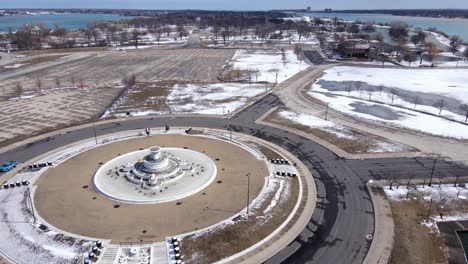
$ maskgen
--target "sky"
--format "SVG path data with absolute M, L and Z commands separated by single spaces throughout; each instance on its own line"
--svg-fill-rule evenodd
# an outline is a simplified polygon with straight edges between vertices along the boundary
M 117 9 L 121 8 L 130 9 L 194 9 L 217 10 L 260 10 L 283 9 L 292 9 L 305 8 L 309 6 L 314 10 L 321 10 L 325 8 L 340 9 L 401 9 L 424 8 L 464 8 L 468 9 L 468 0 L 462 0 L 391 0 L 393 1 L 383 0 L 234 0 L 134 0 L 77 0 L 73 1 L 67 0 L 0 0 L 0 8 L 106 8 Z

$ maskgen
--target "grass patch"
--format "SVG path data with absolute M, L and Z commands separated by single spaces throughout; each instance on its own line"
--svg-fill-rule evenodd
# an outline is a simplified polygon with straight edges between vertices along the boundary
M 447 260 L 443 249 L 444 245 L 442 240 L 438 233 L 426 226 L 421 224 L 427 217 L 428 207 L 424 206 L 427 204 L 419 199 L 415 200 L 411 200 L 399 202 L 391 201 L 391 206 L 394 219 L 395 229 L 394 231 L 395 235 L 394 246 L 389 263 L 390 264 L 417 263 L 446 263 Z
M 285 221 L 293 209 L 298 199 L 299 187 L 299 183 L 297 178 L 285 179 L 283 195 L 288 187 L 289 195 L 284 199 L 280 199 L 277 205 L 269 212 L 265 214 L 264 211 L 269 205 L 279 187 L 279 182 L 274 190 L 265 195 L 255 208 L 251 208 L 251 212 L 248 218 L 244 215 L 240 216 L 231 223 L 200 234 L 191 235 L 183 239 L 181 244 L 182 254 L 185 256 L 184 261 L 188 264 L 211 263 L 218 261 L 242 251 L 257 243 L 269 235 Z
M 160 82 L 139 82 L 133 90 L 124 96 L 121 103 L 114 110 L 112 114 L 125 113 L 127 112 L 142 111 L 169 112 L 169 107 L 167 103 L 166 99 L 176 82 L 170 81 L 162 81 Z
M 358 138 L 358 133 L 353 131 L 352 137 L 356 137 L 356 139 L 340 138 L 335 134 L 321 129 L 313 128 L 283 119 L 279 114 L 279 112 L 285 109 L 278 109 L 275 111 L 264 120 L 268 122 L 284 126 L 305 132 L 313 135 L 336 146 L 345 151 L 349 153 L 364 153 L 368 152 L 371 147 L 368 139 L 362 139 Z
M 315 136 L 329 143 L 338 147 L 348 153 L 354 154 L 371 153 L 382 152 L 381 150 L 380 144 L 384 143 L 385 144 L 394 145 L 399 151 L 408 152 L 416 151 L 417 150 L 409 146 L 398 143 L 394 143 L 384 138 L 374 135 L 361 132 L 348 127 L 340 129 L 336 128 L 329 128 L 331 129 L 335 129 L 337 133 L 334 133 L 325 129 L 311 127 L 307 125 L 299 124 L 290 120 L 285 119 L 278 114 L 286 109 L 279 108 L 267 117 L 264 121 L 295 129 Z M 337 136 L 341 134 L 346 136 Z M 388 151 L 391 152 L 399 152 L 397 151 Z
M 445 246 L 442 238 L 439 233 L 433 219 L 440 219 L 442 213 L 442 218 L 449 216 L 464 215 L 468 213 L 468 201 L 465 199 L 458 199 L 452 194 L 432 194 L 429 192 L 430 188 L 438 188 L 436 184 L 432 187 L 420 188 L 414 191 L 414 186 L 410 186 L 410 191 L 408 195 L 408 199 L 402 198 L 390 200 L 395 226 L 395 236 L 394 247 L 391 256 L 390 264 L 411 263 L 447 263 L 447 258 L 444 250 Z M 406 188 L 403 185 L 398 188 Z M 428 196 L 433 199 L 432 203 Z

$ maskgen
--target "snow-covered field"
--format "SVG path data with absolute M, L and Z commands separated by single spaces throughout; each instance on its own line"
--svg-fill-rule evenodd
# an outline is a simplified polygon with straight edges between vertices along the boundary
M 167 101 L 173 112 L 188 113 L 221 115 L 229 112 L 233 112 L 247 103 L 253 98 L 265 92 L 265 86 L 257 84 L 233 83 L 219 83 L 215 84 L 208 84 L 204 85 L 196 84 L 176 84 L 167 98 Z
M 301 71 L 306 69 L 308 66 L 303 60 L 301 63 L 292 50 L 286 50 L 284 58 L 281 51 L 274 50 L 262 51 L 258 50 L 254 51 L 244 50 L 240 50 L 233 59 L 231 63 L 232 69 L 259 71 L 259 75 L 252 78 L 253 81 L 276 83 L 276 73 L 272 71 L 278 69 L 278 84 L 288 79 Z
M 387 87 L 393 87 L 416 92 L 421 92 L 438 94 L 453 97 L 461 101 L 468 103 L 468 69 L 397 69 L 349 67 L 335 67 L 325 71 L 326 74 L 320 80 L 339 81 L 356 81 L 365 82 L 374 86 L 383 85 Z
M 369 135 L 369 137 L 361 133 L 357 133 L 349 128 L 343 126 L 332 121 L 328 121 L 309 114 L 292 112 L 292 111 L 283 110 L 278 113 L 280 117 L 301 125 L 307 126 L 314 129 L 318 129 L 328 133 L 332 134 L 341 139 L 345 139 L 355 141 L 364 141 L 370 146 L 367 150 L 368 153 L 382 153 L 405 152 L 412 151 L 411 148 L 402 144 L 387 141 L 383 139 L 378 139 Z
M 466 117 L 457 109 L 461 103 L 468 103 L 468 70 L 457 69 L 445 70 L 438 69 L 422 70 L 392 69 L 349 67 L 335 67 L 326 71 L 324 76 L 313 85 L 310 95 L 325 102 L 330 103 L 330 107 L 342 112 L 362 118 L 383 122 L 388 124 L 420 131 L 427 133 L 443 136 L 468 139 L 468 126 L 445 119 L 447 118 L 463 122 Z M 433 106 L 434 102 L 439 99 L 444 99 L 447 103 L 442 112 L 443 118 L 438 117 L 440 109 Z M 392 96 L 391 88 L 396 88 L 398 96 Z M 414 102 L 417 95 L 419 101 L 415 106 Z M 378 86 L 384 86 L 381 92 Z

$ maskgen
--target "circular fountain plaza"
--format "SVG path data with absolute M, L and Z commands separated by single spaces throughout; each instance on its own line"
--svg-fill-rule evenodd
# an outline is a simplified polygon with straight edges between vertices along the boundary
M 101 194 L 113 200 L 128 203 L 151 203 L 166 202 L 183 198 L 198 192 L 210 184 L 215 179 L 217 171 L 215 163 L 205 155 L 197 151 L 180 148 L 170 148 L 150 147 L 152 148 L 132 152 L 119 156 L 104 164 L 97 172 L 93 180 L 93 184 L 96 190 Z
M 229 133 L 212 130 L 199 131 L 193 135 L 187 135 L 182 129 L 167 133 L 162 129 L 150 137 L 136 131 L 101 138 L 98 146 L 93 139 L 73 144 L 47 154 L 32 162 L 49 162 L 54 165 L 37 170 L 25 170 L 12 177 L 9 182 L 28 182 L 32 188 L 20 187 L 0 191 L 0 211 L 6 211 L 9 222 L 20 219 L 33 225 L 9 225 L 7 221 L 0 223 L 0 235 L 5 238 L 0 244 L 0 256 L 11 256 L 15 263 L 28 263 L 32 257 L 39 263 L 79 263 L 90 258 L 91 251 L 82 247 L 99 238 L 104 244 L 98 259 L 104 263 L 116 263 L 121 260 L 131 263 L 133 256 L 140 263 L 171 263 L 176 254 L 166 242 L 168 237 L 179 236 L 183 242 L 182 251 L 187 261 L 205 247 L 205 236 L 212 236 L 208 239 L 224 239 L 223 232 L 232 232 L 250 237 L 252 244 L 263 240 L 265 234 L 275 235 L 275 230 L 284 228 L 296 213 L 301 204 L 310 201 L 303 199 L 301 177 L 287 177 L 298 174 L 295 164 L 299 161 L 283 150 L 252 138 L 237 134 L 232 137 Z M 253 222 L 243 216 L 246 209 L 246 197 L 250 205 Z M 249 247 L 244 238 L 239 237 L 229 242 Z M 31 201 L 34 205 L 35 215 L 29 210 L 23 210 Z M 226 250 L 224 258 L 239 252 Z M 284 162 L 287 156 L 295 162 Z M 201 242 L 196 240 L 195 233 L 200 235 Z M 270 159 L 283 161 L 275 164 Z M 245 232 L 238 232 L 236 228 L 242 228 Z M 224 231 L 223 227 L 234 229 Z M 292 232 L 302 231 L 302 227 Z M 311 218 L 309 213 L 304 219 Z

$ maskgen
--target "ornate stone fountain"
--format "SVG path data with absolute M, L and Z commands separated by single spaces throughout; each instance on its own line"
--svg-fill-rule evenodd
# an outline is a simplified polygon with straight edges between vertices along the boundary
M 146 156 L 140 161 L 134 164 L 128 164 L 124 166 L 123 171 L 126 172 L 125 176 L 131 183 L 137 184 L 146 189 L 157 189 L 164 184 L 176 181 L 183 177 L 186 171 L 192 171 L 192 166 L 188 164 L 188 163 L 173 155 L 170 156 L 162 151 L 159 147 L 154 147 L 149 150 L 150 154 Z

